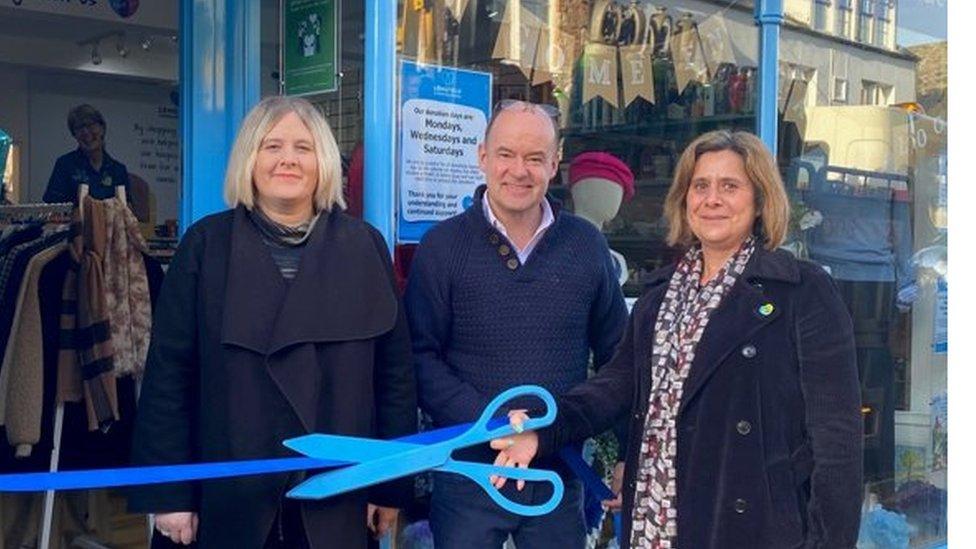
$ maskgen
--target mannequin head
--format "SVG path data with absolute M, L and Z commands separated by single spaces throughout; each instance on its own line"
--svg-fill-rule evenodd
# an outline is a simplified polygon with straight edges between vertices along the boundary
M 623 196 L 623 188 L 614 182 L 601 178 L 592 177 L 578 180 L 571 188 L 575 214 L 591 222 L 599 229 L 607 222 L 614 218 L 618 213 Z
M 622 202 L 631 199 L 634 193 L 634 177 L 627 165 L 613 155 L 602 152 L 585 152 L 575 157 L 569 168 L 569 181 L 575 213 L 589 221 L 599 228 L 616 216 Z

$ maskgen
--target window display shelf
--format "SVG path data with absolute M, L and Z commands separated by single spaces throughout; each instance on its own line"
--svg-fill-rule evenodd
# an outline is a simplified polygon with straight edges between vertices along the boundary
M 672 139 L 676 136 L 671 132 L 678 131 L 698 134 L 722 126 L 740 127 L 752 124 L 755 120 L 755 114 L 724 114 L 705 117 L 674 119 L 658 119 L 647 122 L 625 124 L 603 125 L 588 127 L 575 127 L 562 129 L 561 135 L 565 138 L 583 137 L 618 141 L 622 136 L 632 138 L 647 135 Z M 668 135 L 656 135 L 668 132 Z

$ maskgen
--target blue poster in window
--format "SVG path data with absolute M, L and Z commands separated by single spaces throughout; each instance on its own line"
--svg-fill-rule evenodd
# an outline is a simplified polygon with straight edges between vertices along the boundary
M 935 310 L 933 326 L 933 352 L 940 354 L 947 354 L 948 338 L 948 306 L 947 283 L 944 279 L 940 279 L 937 284 L 935 303 Z
M 481 72 L 402 61 L 400 65 L 400 82 L 398 154 L 399 161 L 397 170 L 398 192 L 397 241 L 401 243 L 417 243 L 431 226 L 462 211 L 472 204 L 474 190 L 485 181 L 478 165 L 478 144 L 482 141 L 491 109 L 491 74 Z

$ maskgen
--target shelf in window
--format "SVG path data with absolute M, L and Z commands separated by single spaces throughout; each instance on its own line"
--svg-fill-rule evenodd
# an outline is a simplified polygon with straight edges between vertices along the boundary
M 645 244 L 651 241 L 659 241 L 663 239 L 664 235 L 663 229 L 660 233 L 653 233 L 648 235 L 630 234 L 624 234 L 620 235 L 614 234 L 607 234 L 606 236 L 611 245 Z
M 630 137 L 637 137 L 667 130 L 693 130 L 705 127 L 724 125 L 730 125 L 737 126 L 755 122 L 756 114 L 724 114 L 706 117 L 675 119 L 661 119 L 643 123 L 595 126 L 591 128 L 567 128 L 562 130 L 562 136 L 567 138 L 576 137 L 593 137 L 607 139 L 618 139 L 622 135 Z

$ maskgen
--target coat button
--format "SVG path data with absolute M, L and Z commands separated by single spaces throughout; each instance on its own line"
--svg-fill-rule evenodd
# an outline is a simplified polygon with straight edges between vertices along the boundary
M 498 247 L 498 253 L 502 256 L 506 256 L 510 254 L 511 253 L 511 249 L 508 245 L 502 244 L 502 245 Z
M 751 431 L 751 425 L 748 421 L 740 420 L 736 425 L 736 429 L 739 434 L 744 436 L 749 434 Z
M 519 264 L 518 260 L 515 258 L 510 258 L 506 263 L 507 267 L 511 270 L 514 270 L 518 268 Z
M 747 502 L 743 499 L 739 498 L 734 501 L 733 506 L 734 511 L 739 514 L 744 514 L 747 508 Z
M 497 244 L 500 242 L 500 238 L 498 234 L 494 233 L 491 233 L 489 237 L 489 241 L 493 244 Z
M 634 415 L 634 419 L 638 419 L 637 420 L 641 419 L 641 414 L 639 413 L 635 413 Z
M 741 350 L 741 355 L 746 358 L 750 359 L 755 357 L 757 353 L 755 346 L 751 345 L 745 345 Z

